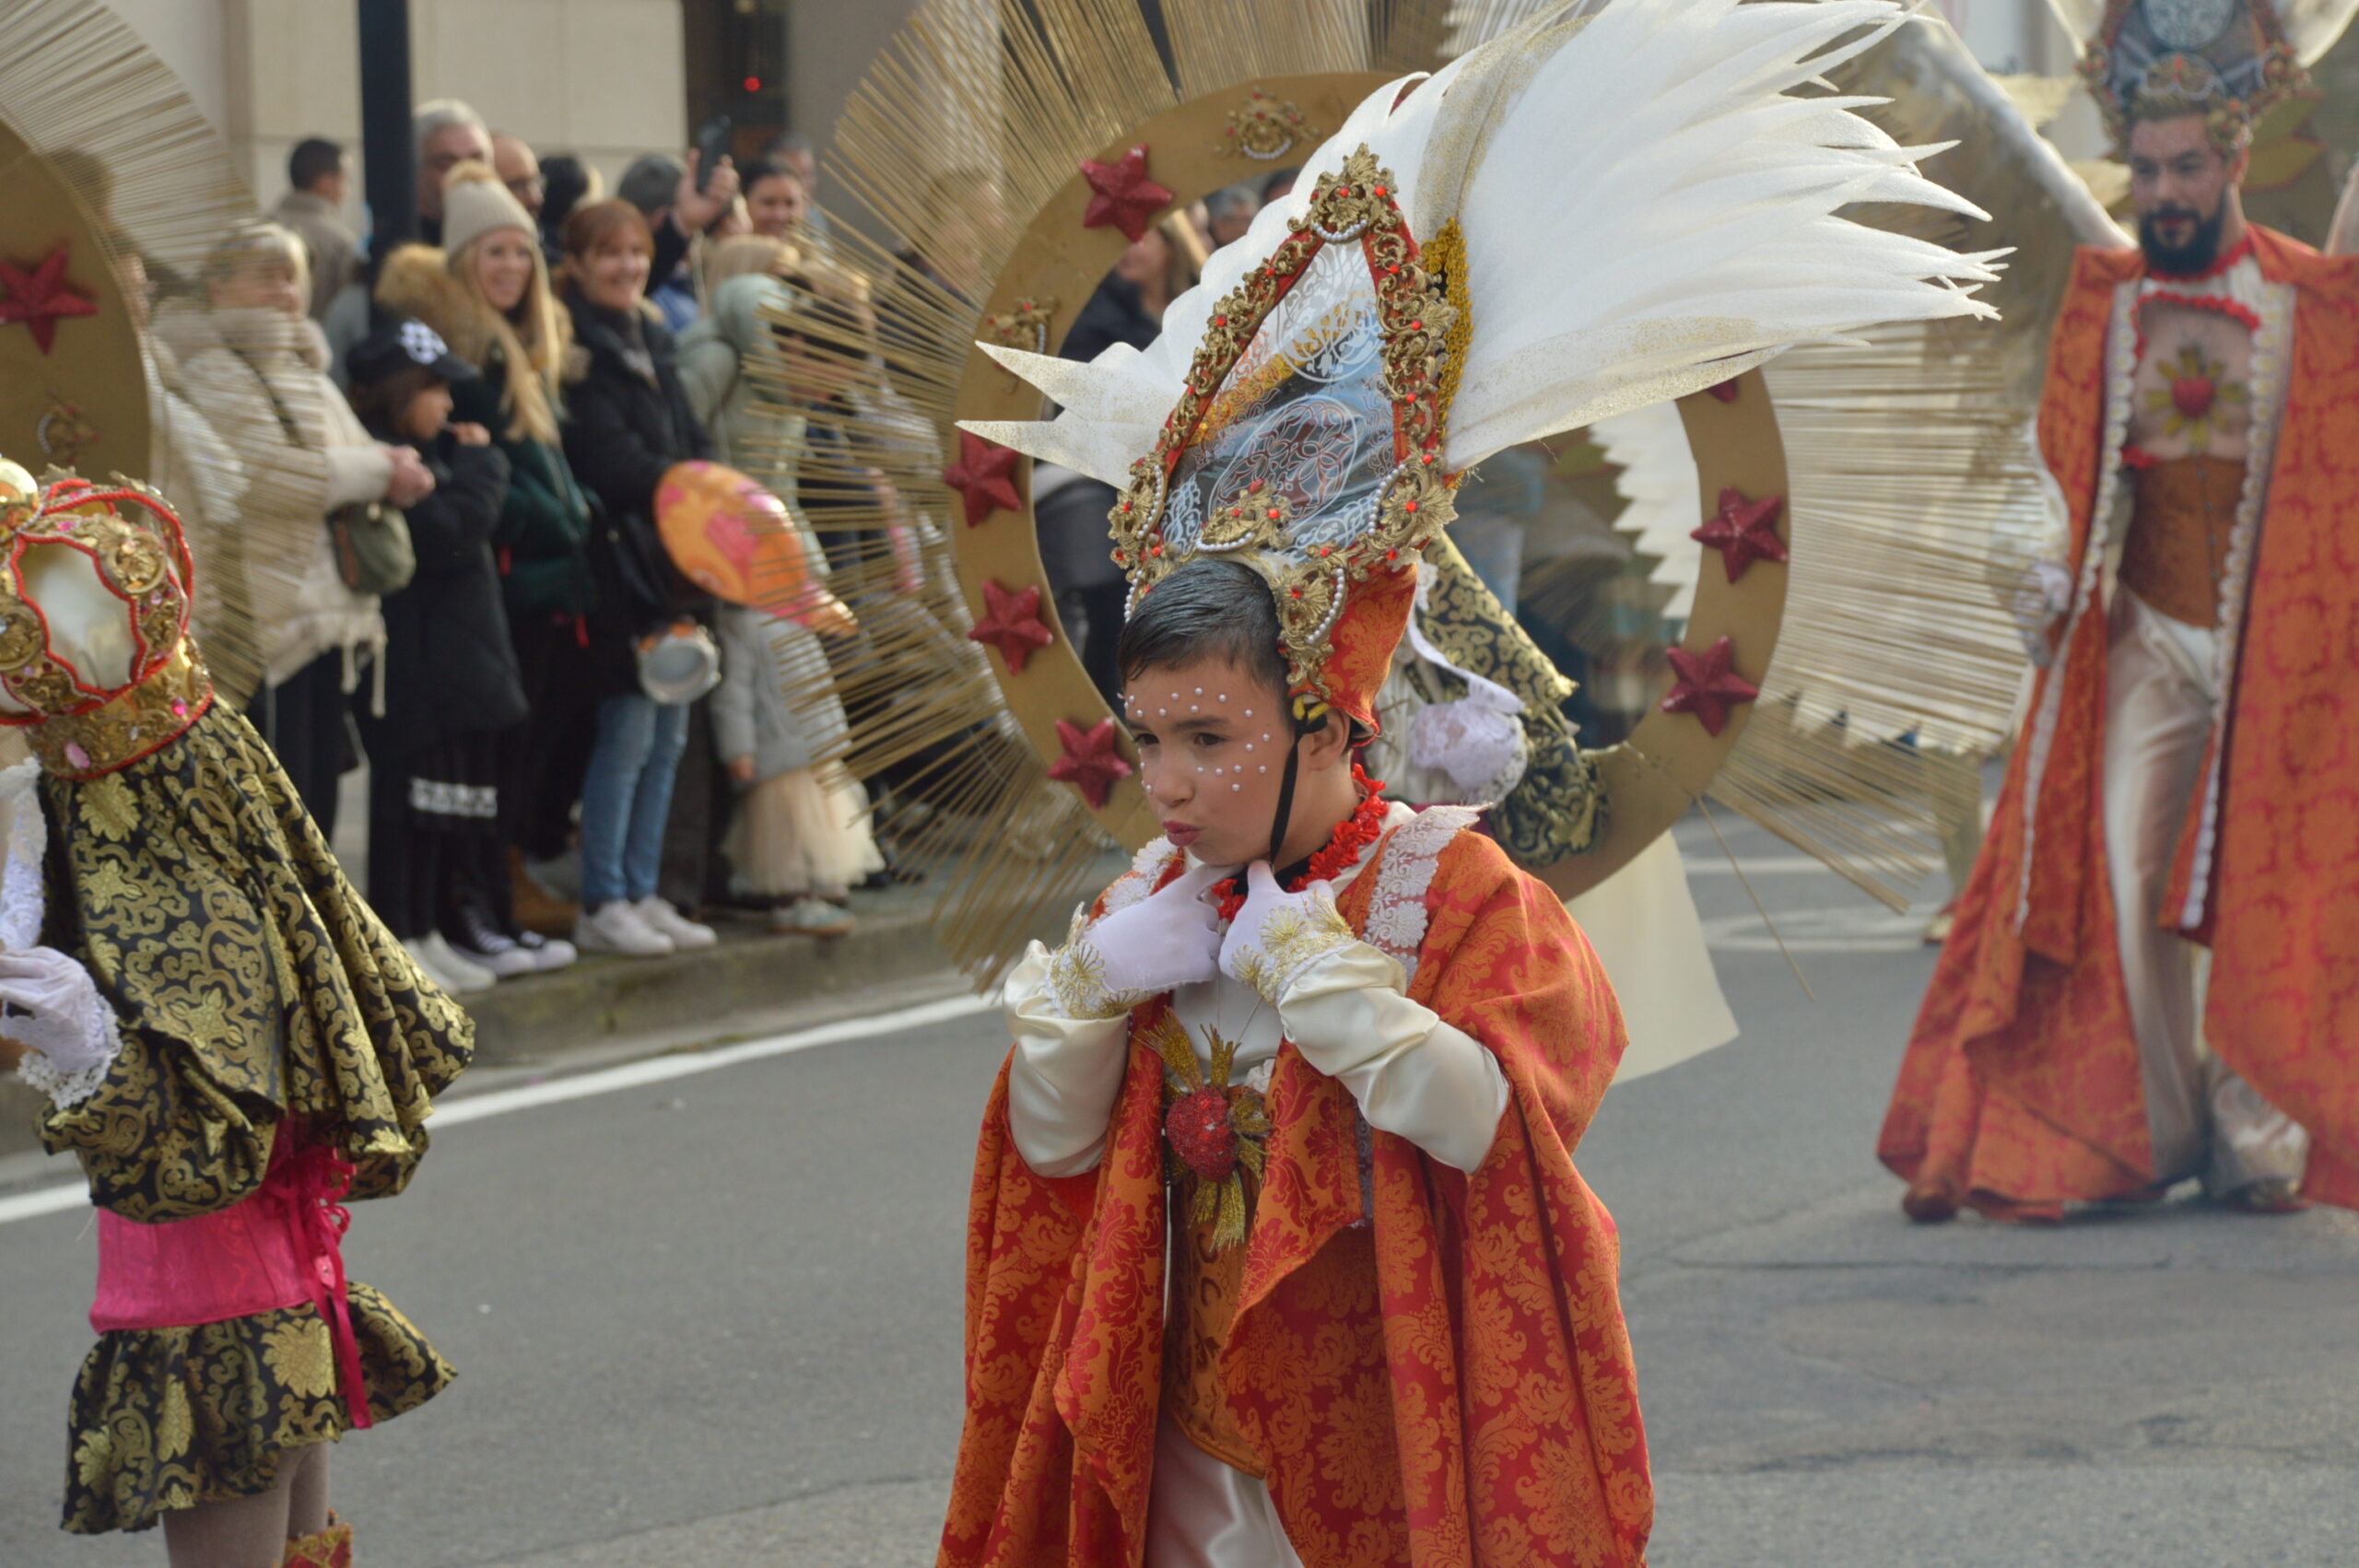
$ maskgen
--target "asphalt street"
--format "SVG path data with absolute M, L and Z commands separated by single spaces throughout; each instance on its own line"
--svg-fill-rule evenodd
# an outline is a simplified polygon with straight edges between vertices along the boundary
M 1817 995 L 1806 1000 L 1708 832 L 1681 830 L 1720 975 L 1744 1032 L 1736 1044 L 1611 1094 L 1578 1160 L 1621 1224 L 1625 1288 L 1659 1491 L 1657 1568 L 2351 1564 L 2359 1552 L 2359 1216 L 2324 1210 L 2276 1220 L 2233 1216 L 2190 1201 L 2044 1229 L 1909 1226 L 1871 1149 L 1931 954 L 1915 942 L 1924 911 L 1895 917 L 1759 832 L 1730 826 L 1729 841 Z M 951 1000 L 915 1022 L 621 1065 L 571 1060 L 471 1083 L 406 1198 L 357 1209 L 349 1267 L 401 1305 L 462 1369 L 457 1386 L 422 1410 L 343 1444 L 334 1461 L 337 1506 L 357 1524 L 362 1568 L 915 1567 L 931 1562 L 959 1416 L 960 1266 L 972 1133 L 1004 1044 L 993 1012 Z M 67 1390 L 85 1348 L 92 1256 L 87 1210 L 20 1213 L 65 1168 L 0 1161 L 0 1564 L 12 1568 L 160 1563 L 157 1537 L 77 1540 L 55 1530 Z M 871 1016 L 943 999 L 939 989 L 864 998 Z

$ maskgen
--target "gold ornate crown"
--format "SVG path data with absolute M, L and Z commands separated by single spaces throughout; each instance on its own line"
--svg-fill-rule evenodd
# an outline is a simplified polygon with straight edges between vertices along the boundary
M 1404 628 L 1414 591 L 1416 556 L 1451 520 L 1454 478 L 1441 462 L 1451 381 L 1446 349 L 1462 311 L 1424 260 L 1395 198 L 1397 182 L 1363 146 L 1338 174 L 1320 175 L 1312 203 L 1273 253 L 1215 306 L 1180 400 L 1109 518 L 1117 562 L 1130 578 L 1133 604 L 1178 567 L 1199 557 L 1234 557 L 1254 568 L 1272 587 L 1298 716 L 1310 720 L 1331 704 L 1373 729 L 1374 698 Z
M 2126 149 L 2130 128 L 2137 121 L 2200 112 L 2215 146 L 2231 156 L 2249 139 L 2253 120 L 2282 99 L 2308 89 L 2311 83 L 2271 0 L 2109 0 L 2096 38 L 2088 44 L 2079 67 L 2118 146 Z
M 27 728 L 32 748 L 51 772 L 83 779 L 127 766 L 170 743 L 201 718 L 213 700 L 212 684 L 188 635 L 191 562 L 179 519 L 153 491 L 118 477 L 104 487 L 55 469 L 38 486 L 24 468 L 0 458 L 0 724 Z

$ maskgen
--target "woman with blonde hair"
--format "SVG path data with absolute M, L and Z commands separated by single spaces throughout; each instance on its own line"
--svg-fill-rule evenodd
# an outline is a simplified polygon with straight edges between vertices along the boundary
M 595 729 L 584 632 L 593 602 L 587 552 L 592 521 L 590 501 L 571 473 L 562 447 L 563 393 L 575 356 L 570 318 L 555 296 L 531 217 L 488 166 L 471 161 L 455 166 L 444 181 L 444 246 L 407 245 L 388 258 L 375 292 L 381 307 L 424 321 L 482 375 L 452 387 L 454 420 L 483 426 L 510 462 L 511 483 L 493 540 L 507 619 L 507 647 L 481 650 L 486 661 L 512 661 L 526 698 L 530 717 L 501 739 L 498 794 L 500 832 L 482 839 L 482 860 L 458 885 L 462 892 L 441 914 L 442 934 L 462 957 L 501 976 L 564 965 L 576 956 L 572 945 L 519 924 L 505 846 L 520 841 L 526 855 L 546 860 L 560 856 Z
M 241 225 L 217 244 L 204 266 L 205 300 L 181 300 L 157 310 L 153 328 L 179 360 L 186 399 L 243 464 L 247 483 L 239 503 L 237 543 L 262 680 L 249 710 L 316 822 L 333 837 L 339 778 L 347 754 L 346 708 L 366 665 L 383 648 L 384 633 L 377 595 L 353 585 L 337 556 L 329 518 L 343 509 L 381 502 L 405 507 L 431 490 L 433 480 L 414 454 L 369 436 L 328 376 L 328 345 L 308 315 L 307 258 L 300 240 L 280 226 L 260 221 Z

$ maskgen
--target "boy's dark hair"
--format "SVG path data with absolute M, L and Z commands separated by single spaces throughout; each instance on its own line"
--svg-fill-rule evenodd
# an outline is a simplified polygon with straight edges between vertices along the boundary
M 1179 568 L 1142 596 L 1121 633 L 1116 653 L 1119 674 L 1125 685 L 1144 671 L 1181 666 L 1203 658 L 1226 659 L 1282 695 L 1289 685 L 1287 666 L 1279 649 L 1279 628 L 1274 601 L 1266 580 L 1250 567 L 1234 560 L 1201 558 Z
M 370 381 L 355 381 L 347 396 L 355 415 L 372 430 L 393 432 L 411 402 L 428 388 L 448 384 L 431 367 L 406 365 Z
M 308 191 L 322 179 L 336 172 L 343 166 L 344 151 L 339 144 L 323 138 L 311 137 L 299 142 L 289 154 L 288 175 L 290 186 L 297 191 Z

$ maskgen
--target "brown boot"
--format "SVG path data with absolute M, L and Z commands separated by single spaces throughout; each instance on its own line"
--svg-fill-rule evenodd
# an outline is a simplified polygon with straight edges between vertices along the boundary
M 288 1541 L 282 1568 L 353 1568 L 353 1532 L 350 1524 L 339 1521 L 331 1512 L 328 1525 L 321 1531 Z
M 521 928 L 548 937 L 569 937 L 581 914 L 578 906 L 553 894 L 529 875 L 521 848 L 511 846 L 508 852 L 514 918 Z

